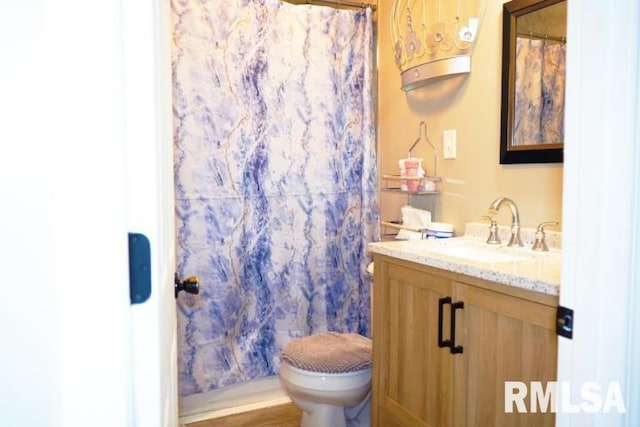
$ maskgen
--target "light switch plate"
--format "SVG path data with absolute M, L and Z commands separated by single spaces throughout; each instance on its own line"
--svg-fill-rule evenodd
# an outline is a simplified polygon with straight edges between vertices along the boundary
M 443 159 L 456 159 L 456 129 L 446 130 L 443 133 Z

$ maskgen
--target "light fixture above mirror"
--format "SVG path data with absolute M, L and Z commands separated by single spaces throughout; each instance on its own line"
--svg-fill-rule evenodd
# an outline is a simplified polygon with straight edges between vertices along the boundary
M 434 80 L 471 72 L 471 52 L 478 33 L 486 0 L 395 0 L 392 6 L 390 24 L 395 62 L 401 72 L 403 90 L 408 91 L 421 87 Z

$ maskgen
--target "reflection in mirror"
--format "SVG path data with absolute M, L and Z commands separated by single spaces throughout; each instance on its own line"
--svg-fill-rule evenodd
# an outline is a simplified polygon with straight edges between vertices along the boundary
M 566 39 L 566 0 L 514 0 L 504 4 L 503 43 L 502 110 L 501 147 L 500 164 L 561 162 L 563 146 Z

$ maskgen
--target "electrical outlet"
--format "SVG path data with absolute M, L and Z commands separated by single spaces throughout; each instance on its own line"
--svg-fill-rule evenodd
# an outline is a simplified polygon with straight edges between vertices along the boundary
M 443 159 L 456 159 L 456 129 L 448 130 L 443 132 Z

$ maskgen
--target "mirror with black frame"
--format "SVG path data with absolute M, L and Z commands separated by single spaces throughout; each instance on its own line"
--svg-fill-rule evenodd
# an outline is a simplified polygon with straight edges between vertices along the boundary
M 550 163 L 563 162 L 566 37 L 566 24 L 567 0 L 514 0 L 503 4 L 503 33 L 501 131 L 500 164 L 529 163 Z

